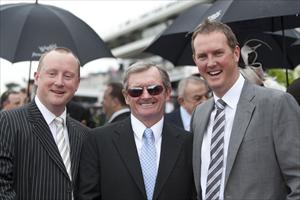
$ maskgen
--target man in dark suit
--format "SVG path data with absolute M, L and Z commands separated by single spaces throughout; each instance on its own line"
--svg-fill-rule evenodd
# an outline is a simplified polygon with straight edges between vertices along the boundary
M 122 92 L 123 88 L 123 84 L 118 82 L 112 82 L 108 84 L 104 92 L 103 100 L 102 103 L 102 107 L 103 111 L 105 114 L 107 119 L 108 119 L 107 123 L 111 123 L 122 120 L 130 116 L 130 111 L 126 104 L 125 99 Z
M 197 76 L 190 76 L 180 80 L 180 81 L 178 85 L 177 92 L 178 96 L 177 99 L 180 106 L 179 108 L 174 111 L 170 113 L 166 114 L 166 121 L 173 123 L 181 128 L 185 129 L 186 131 L 190 131 L 190 126 L 191 116 L 196 106 L 202 103 L 208 99 L 209 91 L 209 90 L 205 81 L 199 77 Z
M 165 122 L 163 117 L 166 102 L 170 95 L 171 91 L 171 86 L 169 77 L 166 71 L 156 65 L 138 62 L 128 68 L 125 73 L 123 94 L 127 103 L 131 109 L 131 117 L 124 120 L 110 125 L 95 129 L 84 144 L 81 158 L 80 173 L 80 181 L 79 200 L 86 200 L 96 199 L 109 200 L 150 200 L 154 199 L 161 200 L 180 200 L 193 199 L 194 191 L 194 186 L 191 162 L 192 144 L 192 135 Z
M 69 49 L 58 47 L 46 53 L 41 56 L 38 68 L 34 75 L 37 88 L 36 95 L 33 101 L 23 107 L 10 111 L 0 112 L 0 199 L 41 200 L 72 200 L 74 195 L 74 189 L 76 185 L 79 160 L 83 138 L 87 135 L 88 129 L 75 120 L 66 115 L 66 104 L 73 96 L 79 85 L 80 77 L 80 64 L 78 59 Z
M 86 108 L 79 102 L 77 102 L 73 100 L 71 100 L 66 106 L 67 110 L 67 114 L 71 116 L 74 120 L 75 119 L 85 125 L 91 128 L 93 128 L 95 127 L 95 123 L 92 118 L 92 116 L 88 108 Z
M 277 90 L 273 90 L 250 83 L 239 73 L 238 62 L 240 55 L 240 49 L 234 33 L 228 26 L 219 22 L 206 20 L 196 28 L 192 37 L 193 57 L 201 75 L 205 78 L 213 93 L 213 98 L 197 107 L 192 118 L 192 131 L 194 135 L 193 152 L 193 167 L 198 199 L 254 200 L 280 200 L 284 199 L 295 200 L 300 200 L 300 122 L 300 109 L 295 100 L 291 95 Z

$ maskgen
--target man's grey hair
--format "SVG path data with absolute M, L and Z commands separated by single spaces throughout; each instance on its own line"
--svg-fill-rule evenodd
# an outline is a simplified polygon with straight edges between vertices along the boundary
M 209 91 L 208 86 L 205 80 L 198 76 L 191 75 L 193 76 L 189 76 L 181 80 L 180 81 L 177 88 L 177 93 L 178 97 L 183 97 L 185 95 L 185 91 L 188 84 L 188 83 L 193 82 L 199 84 L 204 84 Z
M 140 61 L 131 65 L 125 72 L 123 81 L 124 89 L 128 89 L 128 80 L 130 75 L 133 74 L 146 71 L 147 70 L 151 68 L 155 68 L 158 69 L 159 73 L 160 73 L 163 84 L 163 85 L 167 90 L 171 90 L 171 84 L 169 76 L 166 70 L 160 66 L 157 65 L 152 63 L 144 62 Z

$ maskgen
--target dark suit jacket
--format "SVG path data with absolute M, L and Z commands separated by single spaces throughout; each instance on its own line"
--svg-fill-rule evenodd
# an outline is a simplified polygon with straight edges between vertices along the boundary
M 135 142 L 134 135 L 131 125 L 130 118 L 125 119 L 125 120 L 95 129 L 89 136 L 84 145 L 81 157 L 80 174 L 79 180 L 80 184 L 79 199 L 84 200 L 100 199 L 103 200 L 146 200 L 146 193 L 144 187 L 143 177 Z M 194 186 L 191 162 L 192 144 L 192 135 L 185 132 L 168 123 L 164 123 L 162 135 L 162 139 L 160 160 L 154 195 L 153 199 L 162 200 L 182 200 L 191 199 L 194 193 Z
M 71 200 L 71 193 L 78 179 L 76 179 L 79 165 L 79 158 L 81 150 L 83 138 L 87 135 L 88 129 L 72 118 L 67 117 L 66 121 L 69 135 L 70 145 L 71 168 L 72 174 L 72 182 L 69 178 L 51 131 L 34 101 L 23 107 L 16 110 L 1 112 L 0 115 L 0 199 L 41 200 Z
M 245 81 L 237 107 L 233 123 L 228 150 L 225 178 L 225 183 L 224 200 L 300 200 L 300 194 L 300 109 L 293 97 L 286 93 L 257 86 Z M 203 137 L 207 127 L 214 104 L 213 98 L 197 107 L 192 119 L 192 130 L 194 135 L 193 156 L 193 165 L 196 188 L 200 200 L 201 198 L 200 176 L 201 168 L 201 146 L 203 141 Z
M 116 116 L 110 123 L 114 123 L 115 122 L 120 121 L 128 117 L 129 117 L 131 112 L 129 111 L 127 112 L 125 112 L 121 114 Z
M 165 116 L 166 121 L 167 121 L 174 124 L 179 127 L 183 129 L 184 129 L 184 127 L 182 119 L 180 114 L 180 110 L 179 108 L 170 113 L 167 113 Z
M 67 113 L 74 119 L 75 119 L 80 122 L 85 122 L 85 123 L 88 127 L 93 128 L 95 127 L 95 123 L 92 118 L 91 114 L 88 108 L 86 108 L 78 102 L 72 101 L 71 101 L 66 105 L 67 109 Z

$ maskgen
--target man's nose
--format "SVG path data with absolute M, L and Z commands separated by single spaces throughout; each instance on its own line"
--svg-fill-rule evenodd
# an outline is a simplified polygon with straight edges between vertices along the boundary
M 216 65 L 216 62 L 214 57 L 212 56 L 208 56 L 207 64 L 208 66 L 212 66 Z
M 63 75 L 57 75 L 56 77 L 55 84 L 61 86 L 65 85 L 64 84 L 64 82 Z

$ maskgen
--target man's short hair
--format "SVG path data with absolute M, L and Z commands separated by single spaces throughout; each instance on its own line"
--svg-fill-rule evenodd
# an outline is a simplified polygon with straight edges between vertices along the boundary
M 120 103 L 122 106 L 126 106 L 126 102 L 122 92 L 123 88 L 123 84 L 119 82 L 111 82 L 107 84 L 107 87 L 111 87 L 112 88 L 110 92 L 110 96 L 114 98 L 117 98 Z
M 183 79 L 178 83 L 177 92 L 178 97 L 181 97 L 185 95 L 185 91 L 187 86 L 189 82 L 192 82 L 200 84 L 204 84 L 206 86 L 207 90 L 208 93 L 209 89 L 208 86 L 205 80 L 198 76 L 196 76 L 192 75 L 192 76 L 187 77 Z
M 12 90 L 9 90 L 5 91 L 1 96 L 0 103 L 1 109 L 3 107 L 4 103 L 8 101 L 10 95 L 13 94 L 19 94 L 19 92 Z
M 52 49 L 51 49 L 42 54 L 39 60 L 39 62 L 38 66 L 37 71 L 40 71 L 43 65 L 43 61 L 46 56 L 47 55 L 51 52 L 55 51 L 57 52 L 64 53 L 68 53 L 72 54 L 75 58 L 77 62 L 78 66 L 78 74 L 80 78 L 80 67 L 81 65 L 78 57 L 69 49 L 65 47 L 57 47 Z
M 139 61 L 141 62 L 137 62 L 130 66 L 125 72 L 123 82 L 124 86 L 124 90 L 128 88 L 128 79 L 131 74 L 134 74 L 139 72 L 143 72 L 153 67 L 157 69 L 158 69 L 159 72 L 161 76 L 164 87 L 168 90 L 171 90 L 171 84 L 169 76 L 166 70 L 161 67 L 157 65 L 152 63 L 143 62 Z
M 194 45 L 194 41 L 197 35 L 200 34 L 207 34 L 213 32 L 220 32 L 224 34 L 227 39 L 228 44 L 231 49 L 233 49 L 239 44 L 237 39 L 231 28 L 227 25 L 221 22 L 215 21 L 216 20 L 211 20 L 205 19 L 204 22 L 198 25 L 193 32 L 193 33 L 191 41 L 192 52 L 195 53 Z

